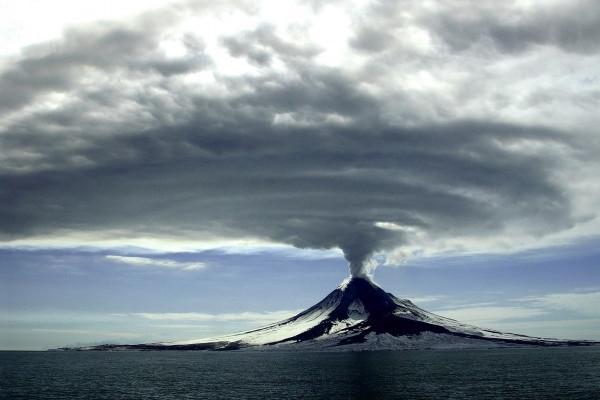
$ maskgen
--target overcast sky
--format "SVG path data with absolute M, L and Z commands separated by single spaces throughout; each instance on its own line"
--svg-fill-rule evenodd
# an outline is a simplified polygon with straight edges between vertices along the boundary
M 333 285 L 344 277 L 347 263 L 356 276 L 385 264 L 374 274 L 409 295 L 440 302 L 448 315 L 477 321 L 476 315 L 501 315 L 505 323 L 551 316 L 557 327 L 565 317 L 589 325 L 592 317 L 571 304 L 585 304 L 600 293 L 595 248 L 600 227 L 596 213 L 600 199 L 600 112 L 600 4 L 595 1 L 261 1 L 89 1 L 0 1 L 0 264 L 6 320 L 0 322 L 11 341 L 32 329 L 80 342 L 107 340 L 80 326 L 48 326 L 33 321 L 47 308 L 57 315 L 53 323 L 67 323 L 60 318 L 89 318 L 86 308 L 126 321 L 109 323 L 130 339 L 148 338 L 148 327 L 127 327 L 127 318 L 164 323 L 183 313 L 214 332 L 216 322 L 259 323 L 309 305 L 330 290 L 322 285 L 308 288 L 315 279 Z M 197 291 L 193 311 L 176 298 L 190 276 L 228 290 L 228 300 L 220 300 L 221 290 Z M 250 302 L 243 295 L 277 283 L 289 286 L 274 291 L 283 295 Z M 112 279 L 125 284 L 147 306 L 111 291 Z M 421 269 L 429 271 L 429 289 L 407 290 Z M 483 271 L 508 275 L 506 281 L 482 283 L 475 278 Z M 448 299 L 458 293 L 441 287 L 469 288 L 462 305 Z M 504 294 L 491 302 L 482 300 L 490 286 Z M 19 346 L 42 347 L 41 333 Z M 152 278 L 171 283 L 158 296 Z M 300 303 L 287 298 L 291 290 L 304 291 Z M 585 328 L 573 328 L 560 335 L 585 336 Z M 462 262 L 471 273 L 448 274 Z M 519 286 L 536 271 L 546 277 Z M 514 325 L 514 329 L 531 334 L 531 327 Z M 540 258 L 549 266 L 538 272 Z M 149 300 L 152 293 L 168 303 Z

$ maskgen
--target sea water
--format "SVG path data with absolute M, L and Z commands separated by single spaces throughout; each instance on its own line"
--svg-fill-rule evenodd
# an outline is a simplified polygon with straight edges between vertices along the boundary
M 600 347 L 574 347 L 570 348 L 527 348 L 479 350 L 412 351 L 346 352 L 341 353 L 297 352 L 168 352 L 162 351 L 134 352 L 0 352 L 0 398 L 13 400 L 62 399 L 378 399 L 600 399 Z

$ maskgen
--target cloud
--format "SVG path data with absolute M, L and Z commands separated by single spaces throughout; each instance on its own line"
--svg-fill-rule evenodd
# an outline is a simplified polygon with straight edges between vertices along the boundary
M 600 300 L 600 292 L 596 291 L 580 292 L 550 293 L 541 295 L 515 299 L 504 302 L 481 303 L 436 310 L 436 314 L 480 326 L 502 330 L 547 337 L 559 337 L 568 338 L 574 331 L 578 331 L 578 337 L 584 339 L 598 338 L 596 326 L 600 314 L 597 305 Z
M 524 335 L 551 338 L 559 338 L 571 340 L 579 339 L 580 340 L 600 340 L 600 335 L 597 328 L 600 323 L 600 319 L 578 319 L 564 318 L 566 319 L 523 321 L 509 321 L 495 322 L 492 327 L 504 332 L 517 332 Z
M 87 329 L 66 329 L 44 328 L 30 328 L 29 331 L 34 332 L 56 334 L 65 334 L 84 335 L 88 335 L 96 337 L 119 338 L 138 338 L 139 334 L 127 332 L 111 331 L 85 330 Z
M 580 315 L 600 317 L 600 311 L 598 308 L 598 304 L 600 304 L 600 291 L 592 291 L 594 292 L 570 293 L 559 293 L 547 294 L 542 296 L 525 298 L 524 301 L 531 302 L 537 306 L 566 311 Z
M 201 50 L 196 46 L 187 58 L 168 58 L 159 47 L 158 35 L 176 17 L 171 13 L 167 13 L 160 19 L 153 15 L 148 15 L 132 24 L 104 23 L 89 24 L 82 28 L 71 28 L 65 31 L 61 40 L 29 47 L 20 58 L 3 70 L 0 76 L 0 91 L 11 95 L 0 98 L 0 111 L 10 111 L 30 104 L 45 93 L 59 92 L 63 93 L 86 84 L 79 79 L 88 78 L 101 71 L 107 73 L 142 73 L 170 75 L 180 73 L 202 66 L 205 61 Z M 182 40 L 184 46 L 190 41 Z
M 600 34 L 600 8 L 597 2 L 590 0 L 578 0 L 569 2 L 556 2 L 532 3 L 528 5 L 519 4 L 519 2 L 507 2 L 499 5 L 490 3 L 464 11 L 464 3 L 450 3 L 431 15 L 423 16 L 440 39 L 456 50 L 463 50 L 473 46 L 493 46 L 498 52 L 523 52 L 534 46 L 555 46 L 567 52 L 587 53 L 600 51 L 600 47 L 596 39 Z
M 413 297 L 407 296 L 410 297 L 411 301 L 418 304 L 422 303 L 437 302 L 442 300 L 445 299 L 445 296 L 431 296 Z
M 133 316 L 149 320 L 158 321 L 199 321 L 218 322 L 249 321 L 259 323 L 270 323 L 286 319 L 300 312 L 300 310 L 291 311 L 289 310 L 284 310 L 280 311 L 258 312 L 220 313 L 222 314 L 196 313 L 138 313 L 126 314 Z
M 600 9 L 597 2 L 590 0 L 534 2 L 507 1 L 502 3 L 484 2 L 474 3 L 468 0 L 445 3 L 437 3 L 431 6 L 416 2 L 393 3 L 387 2 L 375 2 L 364 10 L 356 31 L 350 43 L 357 50 L 376 53 L 400 48 L 405 51 L 427 51 L 439 46 L 440 51 L 465 52 L 475 51 L 484 57 L 485 54 L 524 53 L 540 46 L 555 47 L 565 52 L 587 54 L 598 52 L 600 48 L 596 39 L 599 35 Z
M 508 320 L 523 319 L 527 319 L 546 315 L 547 311 L 541 308 L 535 308 L 516 306 L 482 306 L 478 307 L 467 307 L 452 309 L 446 309 L 435 311 L 440 315 L 461 321 L 475 324 L 480 323 L 484 325 Z
M 12 94 L 0 99 L 0 202 L 0 239 L 6 242 L 34 240 L 41 237 L 86 237 L 183 241 L 254 240 L 314 249 L 341 248 L 355 274 L 364 273 L 363 264 L 374 253 L 408 249 L 473 251 L 536 245 L 560 231 L 577 238 L 579 227 L 594 219 L 595 177 L 580 172 L 596 169 L 597 96 L 588 89 L 597 71 L 596 47 L 588 44 L 593 24 L 581 31 L 582 42 L 573 47 L 562 23 L 556 41 L 550 33 L 535 34 L 537 28 L 547 29 L 535 16 L 523 17 L 512 41 L 521 38 L 526 44 L 501 42 L 504 34 L 485 34 L 497 42 L 493 56 L 462 41 L 480 42 L 480 26 L 499 26 L 486 5 L 470 5 L 466 30 L 455 33 L 453 7 L 409 7 L 403 17 L 397 8 L 380 3 L 364 8 L 332 3 L 320 8 L 294 4 L 294 18 L 273 18 L 277 10 L 262 3 L 250 8 L 235 2 L 222 2 L 219 7 L 164 8 L 163 12 L 118 23 L 89 24 L 67 30 L 61 39 L 32 47 L 8 62 L 0 73 L 0 92 Z M 341 28 L 339 36 L 324 37 L 319 33 L 330 22 Z M 237 32 L 221 21 L 247 21 Z M 367 32 L 361 14 L 378 18 Z M 564 21 L 591 4 L 577 3 Z M 559 7 L 548 9 L 554 20 L 563 22 Z M 547 58 L 565 51 L 570 57 Z
M 200 262 L 184 262 L 166 259 L 150 258 L 144 257 L 111 255 L 107 255 L 106 258 L 116 262 L 136 266 L 143 266 L 156 267 L 186 271 L 194 271 L 206 268 L 206 263 Z

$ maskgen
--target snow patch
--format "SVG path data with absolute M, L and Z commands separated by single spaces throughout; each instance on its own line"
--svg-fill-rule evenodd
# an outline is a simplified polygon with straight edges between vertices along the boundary
M 349 319 L 362 321 L 368 318 L 369 315 L 360 299 L 355 299 L 348 307 L 348 313 Z

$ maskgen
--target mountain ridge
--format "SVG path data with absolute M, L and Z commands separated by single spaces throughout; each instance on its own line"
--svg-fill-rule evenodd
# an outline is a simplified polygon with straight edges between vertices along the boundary
M 431 313 L 417 306 L 408 299 L 400 299 L 382 289 L 369 279 L 353 277 L 347 279 L 321 301 L 294 316 L 282 321 L 260 328 L 224 336 L 183 341 L 125 345 L 108 344 L 97 346 L 58 349 L 63 350 L 237 350 L 245 349 L 262 350 L 364 350 L 450 348 L 476 348 L 526 346 L 570 346 L 595 345 L 599 342 L 542 338 L 502 332 L 477 327 Z

